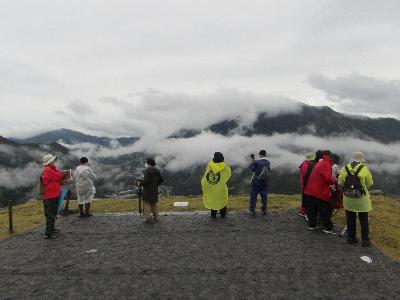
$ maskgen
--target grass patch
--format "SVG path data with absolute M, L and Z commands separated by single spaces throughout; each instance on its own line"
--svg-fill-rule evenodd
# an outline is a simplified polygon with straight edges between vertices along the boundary
M 386 254 L 399 261 L 400 261 L 400 202 L 383 196 L 373 196 L 373 211 L 369 214 L 370 230 L 370 236 L 373 244 Z M 37 201 L 31 201 L 23 204 L 15 206 L 13 210 L 14 226 L 15 235 L 27 232 L 45 223 L 42 203 Z M 200 197 L 170 197 L 159 199 L 159 211 L 172 211 L 185 212 L 205 210 L 202 201 Z M 138 203 L 137 199 L 129 200 L 102 199 L 92 202 L 92 208 L 94 213 L 113 213 L 138 212 Z M 300 195 L 285 195 L 269 194 L 268 208 L 273 211 L 299 208 L 300 200 Z M 247 211 L 249 198 L 248 196 L 231 196 L 227 207 L 231 211 Z M 11 236 L 8 233 L 8 213 L 7 209 L 0 209 L 0 240 Z M 340 226 L 345 226 L 344 210 L 340 210 L 333 218 L 333 221 Z M 174 207 L 173 202 L 189 201 L 189 207 Z M 77 208 L 76 201 L 70 201 L 70 208 Z

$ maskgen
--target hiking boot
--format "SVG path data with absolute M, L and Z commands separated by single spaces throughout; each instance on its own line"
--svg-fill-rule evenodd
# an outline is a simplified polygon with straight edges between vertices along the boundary
M 254 217 L 255 217 L 256 214 L 255 211 L 250 211 L 248 212 L 249 216 Z
M 267 216 L 267 211 L 262 211 L 261 214 L 263 216 Z
M 57 237 L 55 235 L 49 234 L 45 234 L 44 237 L 46 239 L 54 239 Z
M 362 247 L 370 247 L 371 245 L 370 241 L 368 240 L 362 240 Z
M 358 240 L 354 238 L 347 238 L 346 242 L 348 242 L 346 243 L 352 245 L 358 243 Z
M 85 216 L 83 217 L 88 218 L 93 216 L 93 215 L 89 213 L 87 213 L 83 215 Z
M 61 235 L 62 235 L 61 231 L 57 229 L 55 229 L 52 231 L 52 235 L 54 235 L 56 237 L 60 236 Z

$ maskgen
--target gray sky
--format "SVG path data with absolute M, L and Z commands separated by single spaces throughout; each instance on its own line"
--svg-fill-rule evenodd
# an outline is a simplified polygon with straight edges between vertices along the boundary
M 19 0 L 0 2 L 0 136 L 26 136 L 42 131 L 64 127 L 95 134 L 118 135 L 144 135 L 153 127 L 145 117 L 161 117 L 169 132 L 194 122 L 195 126 L 203 126 L 204 120 L 215 121 L 237 112 L 245 121 L 254 115 L 254 111 L 287 109 L 291 99 L 314 105 L 328 105 L 340 111 L 373 115 L 399 116 L 400 82 L 400 1 L 326 1 L 320 0 L 280 1 L 207 1 L 160 0 L 132 1 Z M 165 127 L 161 123 L 154 131 Z

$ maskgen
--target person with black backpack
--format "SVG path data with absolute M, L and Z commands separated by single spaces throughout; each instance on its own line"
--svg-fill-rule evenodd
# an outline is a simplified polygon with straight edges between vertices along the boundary
M 343 200 L 346 216 L 347 230 L 348 234 L 347 239 L 348 244 L 357 244 L 356 233 L 356 225 L 357 213 L 361 226 L 362 247 L 366 247 L 370 246 L 369 233 L 368 212 L 372 210 L 370 195 L 368 189 L 372 186 L 373 182 L 372 176 L 369 170 L 365 164 L 364 154 L 361 152 L 353 152 L 351 162 L 341 169 L 338 182 L 342 187 L 344 196 Z
M 299 168 L 300 174 L 300 186 L 302 193 L 302 201 L 301 206 L 298 212 L 298 215 L 305 218 L 308 222 L 307 210 L 308 206 L 307 202 L 307 198 L 304 194 L 304 189 L 306 186 L 308 182 L 309 177 L 315 164 L 314 160 L 315 160 L 316 156 L 315 154 L 311 152 L 306 155 L 306 160 L 304 160 L 298 168 Z
M 256 205 L 258 194 L 260 194 L 262 203 L 261 212 L 265 216 L 267 212 L 267 191 L 268 181 L 270 173 L 270 163 L 266 156 L 266 150 L 259 150 L 259 158 L 256 160 L 254 154 L 251 154 L 252 161 L 249 168 L 253 173 L 250 183 L 251 183 L 251 190 L 249 208 L 249 212 L 250 216 L 255 216 Z

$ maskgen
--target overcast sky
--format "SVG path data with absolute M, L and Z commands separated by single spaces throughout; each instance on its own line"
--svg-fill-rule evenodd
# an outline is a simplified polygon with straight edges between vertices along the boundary
M 158 0 L 134 1 L 21 0 L 0 2 L 0 135 L 20 137 L 62 127 L 111 136 L 130 135 L 145 135 L 151 126 L 145 119 L 168 124 L 168 120 L 178 117 L 177 126 L 186 126 L 192 120 L 199 127 L 203 118 L 212 121 L 237 113 L 246 119 L 254 115 L 254 111 L 289 109 L 293 100 L 315 105 L 329 105 L 336 110 L 354 113 L 400 117 L 400 1 L 352 1 L 294 0 L 260 1 L 205 0 L 199 1 Z

